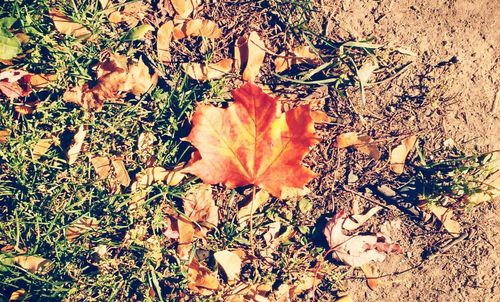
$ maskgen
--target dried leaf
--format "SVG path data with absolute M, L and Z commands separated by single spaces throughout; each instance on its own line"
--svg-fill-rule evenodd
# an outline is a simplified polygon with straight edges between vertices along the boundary
M 365 214 L 359 215 L 352 215 L 345 220 L 342 226 L 345 229 L 349 231 L 353 231 L 361 226 L 373 216 L 377 213 L 383 208 L 379 206 L 375 206 L 367 211 Z
M 391 170 L 397 174 L 403 174 L 406 158 L 408 154 L 415 145 L 417 138 L 416 134 L 411 136 L 403 139 L 402 143 L 392 150 L 389 158 L 390 166 Z
M 172 21 L 167 21 L 158 29 L 157 36 L 157 51 L 158 59 L 162 62 L 170 63 L 171 59 L 170 47 L 170 43 L 172 39 L 174 25 Z
M 248 81 L 254 82 L 256 77 L 259 75 L 260 69 L 264 61 L 266 52 L 266 48 L 264 42 L 262 41 L 257 33 L 257 32 L 252 31 L 249 36 L 246 43 L 246 51 L 240 51 L 240 53 L 247 53 L 248 57 L 245 69 L 243 73 L 243 80 Z
M 238 74 L 241 70 L 241 69 L 248 59 L 248 50 L 247 39 L 244 37 L 239 37 L 236 42 L 234 48 L 234 69 Z
M 32 114 L 36 108 L 36 103 L 25 103 L 27 104 L 19 105 L 15 105 L 14 107 L 14 111 L 21 115 L 25 115 Z
M 348 236 L 343 234 L 342 230 L 342 226 L 347 218 L 347 216 L 342 210 L 331 219 L 327 223 L 324 230 L 324 234 L 330 247 L 335 251 L 334 256 L 339 260 L 353 267 L 359 267 L 371 261 L 382 261 L 386 258 L 386 253 L 395 252 L 401 253 L 402 251 L 401 247 L 397 244 L 390 241 L 390 239 L 383 235 L 358 235 Z
M 26 71 L 20 70 L 7 70 L 0 72 L 0 92 L 8 98 L 13 99 L 22 97 L 27 96 L 31 93 L 31 89 L 29 85 L 30 81 L 32 75 Z
M 131 181 L 127 170 L 124 164 L 123 159 L 116 157 L 111 159 L 111 163 L 114 169 L 115 175 L 114 175 L 117 182 L 121 185 L 127 188 L 130 184 L 130 180 Z
M 51 139 L 40 139 L 33 148 L 32 151 L 32 160 L 36 161 L 37 160 L 41 158 L 49 149 L 53 143 L 53 140 Z
M 306 63 L 316 64 L 319 60 L 318 55 L 314 52 L 313 52 L 311 47 L 307 45 L 301 46 L 294 48 L 289 52 L 285 51 L 279 54 L 279 56 L 274 60 L 275 68 L 275 72 L 278 73 L 282 72 L 290 68 L 295 65 Z
M 168 170 L 162 167 L 150 167 L 140 173 L 136 174 L 136 181 L 132 184 L 131 189 L 132 192 L 145 188 L 156 182 L 163 181 L 170 186 L 175 186 L 179 184 L 184 178 L 185 174 L 175 169 L 173 170 Z
M 15 262 L 21 267 L 33 273 L 45 274 L 49 272 L 53 267 L 53 266 L 52 262 L 44 258 L 35 256 L 18 256 L 14 257 Z
M 233 60 L 231 59 L 224 59 L 218 62 L 206 65 L 199 63 L 183 63 L 182 66 L 184 70 L 189 76 L 190 78 L 201 81 L 212 80 L 221 78 L 226 74 L 230 72 L 232 68 Z
M 8 139 L 9 140 L 11 132 L 9 129 L 3 129 L 1 130 L 0 131 L 0 143 L 3 144 L 7 143 Z
M 215 261 L 221 266 L 225 273 L 230 284 L 238 279 L 241 271 L 242 261 L 240 257 L 235 253 L 227 250 L 223 250 L 215 253 L 214 254 Z
M 360 82 L 363 84 L 361 85 L 367 85 L 369 82 L 369 80 L 373 73 L 378 67 L 377 59 L 370 57 L 363 64 L 359 69 L 357 74 Z
M 277 99 L 263 93 L 259 87 L 251 83 L 246 83 L 240 88 L 232 92 L 235 101 L 225 109 L 207 105 L 198 105 L 192 119 L 193 127 L 190 134 L 185 140 L 194 145 L 198 149 L 191 162 L 182 172 L 198 175 L 206 184 L 216 184 L 221 183 L 230 188 L 246 185 L 255 185 L 267 191 L 274 196 L 283 197 L 283 187 L 303 189 L 306 183 L 316 175 L 300 164 L 304 156 L 309 152 L 309 148 L 319 142 L 319 138 L 315 136 L 314 129 L 308 106 L 301 106 L 280 115 Z
M 369 263 L 362 265 L 361 268 L 366 277 L 368 287 L 372 290 L 374 290 L 378 287 L 378 283 L 379 271 L 375 264 L 373 263 Z
M 86 136 L 87 130 L 86 130 L 84 125 L 81 125 L 78 129 L 73 138 L 73 141 L 68 150 L 66 154 L 67 156 L 68 164 L 71 165 L 76 162 L 77 158 L 80 153 Z
M 341 297 L 334 301 L 337 302 L 353 302 L 352 298 L 348 295 L 344 295 L 346 296 Z
M 366 135 L 360 135 L 355 132 L 347 132 L 340 135 L 336 137 L 336 140 L 334 144 L 335 147 L 340 148 L 354 147 L 355 149 L 368 155 L 376 160 L 380 159 L 381 154 L 376 144 L 372 138 Z
M 254 199 L 252 200 L 252 196 L 247 197 L 246 204 L 242 207 L 239 210 L 237 215 L 238 221 L 240 225 L 244 225 L 247 220 L 250 219 L 251 215 L 257 211 L 260 207 L 268 201 L 270 196 L 269 193 L 264 190 L 259 190 L 255 195 Z M 252 206 L 252 201 L 253 201 L 253 205 Z
M 148 67 L 146 66 L 141 57 L 136 64 L 129 65 L 128 73 L 124 91 L 131 93 L 135 95 L 140 95 L 145 93 L 151 89 L 156 85 L 158 79 L 158 75 L 155 73 L 151 75 Z
M 319 124 L 331 123 L 332 121 L 331 117 L 323 111 L 311 111 L 311 116 L 313 120 L 314 123 Z
M 439 220 L 443 226 L 452 236 L 456 237 L 460 236 L 461 231 L 461 227 L 459 223 L 452 218 L 453 216 L 453 212 L 451 209 L 433 204 L 427 204 L 426 206 L 428 210 L 432 212 Z
M 183 39 L 187 37 L 197 37 L 212 38 L 214 39 L 222 37 L 222 32 L 218 26 L 214 21 L 203 19 L 194 19 L 178 25 L 174 27 L 173 32 L 173 36 L 174 40 L 178 40 Z
M 212 189 L 210 185 L 203 184 L 199 184 L 190 188 L 186 193 L 183 198 L 183 206 L 185 215 L 190 219 L 201 224 L 207 224 L 210 226 L 218 226 L 218 208 L 215 204 L 212 194 Z
M 210 295 L 219 288 L 219 282 L 217 278 L 214 273 L 204 266 L 200 265 L 194 258 L 188 266 L 188 288 L 195 293 L 198 293 L 202 295 Z
M 56 9 L 52 8 L 49 12 L 50 19 L 51 17 L 57 30 L 58 31 L 63 34 L 73 36 L 76 38 L 86 38 L 90 37 L 91 33 L 85 26 L 74 21 L 70 18 L 65 15 L 60 11 Z
M 91 158 L 91 162 L 100 180 L 104 179 L 108 177 L 111 171 L 111 162 L 109 158 L 108 157 L 100 156 L 95 156 Z
M 21 301 L 23 300 L 26 295 L 26 291 L 23 289 L 19 289 L 15 291 L 11 294 L 11 295 L 8 301 L 8 302 Z
M 90 217 L 82 217 L 72 222 L 68 227 L 65 232 L 66 239 L 70 242 L 72 242 L 79 237 L 84 234 L 90 231 L 95 230 L 98 228 L 98 223 L 97 219 Z
M 179 217 L 177 220 L 178 233 L 179 233 L 177 252 L 180 260 L 185 260 L 189 259 L 189 254 L 191 250 L 193 240 L 194 240 L 195 229 L 192 223 L 183 217 Z
M 57 80 L 57 74 L 34 74 L 33 76 L 32 74 L 30 81 L 31 87 L 37 90 L 38 90 L 42 89 L 46 87 L 51 83 Z
M 321 279 L 317 276 L 319 275 L 312 272 L 307 272 L 303 274 L 302 274 L 294 285 L 293 290 L 293 295 L 294 297 L 317 286 L 321 283 Z
M 117 9 L 111 7 L 111 1 L 105 0 L 100 0 L 105 13 L 106 13 L 110 22 L 115 23 L 120 23 L 124 22 L 130 27 L 134 27 L 145 17 L 148 6 L 142 1 L 129 2 L 122 5 Z

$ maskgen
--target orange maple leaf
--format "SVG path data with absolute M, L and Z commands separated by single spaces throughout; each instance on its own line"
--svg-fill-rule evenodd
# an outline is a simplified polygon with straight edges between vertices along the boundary
M 221 183 L 230 188 L 248 185 L 254 185 L 266 190 L 276 197 L 281 197 L 287 188 L 303 188 L 307 182 L 314 177 L 315 173 L 300 164 L 302 160 L 312 146 L 319 142 L 319 138 L 314 134 L 314 126 L 310 114 L 310 109 L 308 105 L 298 107 L 285 113 L 281 112 L 278 99 L 265 94 L 258 86 L 249 82 L 232 92 L 234 102 L 225 109 L 207 105 L 200 105 L 196 108 L 193 118 L 193 128 L 186 140 L 197 148 L 190 163 L 183 172 L 193 174 L 201 178 L 205 183 L 212 184 Z

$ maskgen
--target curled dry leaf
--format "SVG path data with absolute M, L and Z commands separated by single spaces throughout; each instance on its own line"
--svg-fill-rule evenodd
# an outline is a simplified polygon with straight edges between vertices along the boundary
M 246 83 L 240 89 L 234 90 L 232 94 L 235 101 L 226 108 L 220 108 L 209 105 L 199 105 L 196 109 L 192 120 L 193 126 L 189 136 L 184 139 L 197 148 L 190 163 L 182 172 L 198 175 L 206 184 L 216 184 L 221 183 L 230 188 L 247 185 L 255 185 L 267 191 L 274 196 L 281 198 L 285 187 L 302 189 L 308 181 L 314 177 L 315 173 L 301 165 L 302 160 L 312 146 L 319 142 L 319 138 L 315 135 L 313 122 L 309 114 L 309 106 L 301 106 L 282 114 L 280 112 L 277 99 L 266 94 L 257 86 L 251 83 Z
M 219 287 L 219 282 L 215 274 L 206 267 L 200 264 L 194 258 L 188 266 L 188 287 L 192 292 L 197 293 L 203 295 L 210 295 L 214 293 Z
M 279 54 L 278 57 L 274 60 L 275 68 L 275 72 L 278 73 L 282 72 L 290 68 L 295 65 L 306 63 L 316 64 L 319 60 L 318 55 L 314 52 L 313 52 L 311 47 L 307 45 L 293 48 L 291 51 L 285 51 Z
M 185 18 L 189 17 L 198 6 L 199 4 L 199 0 L 170 0 L 173 7 L 175 11 L 180 18 Z
M 266 52 L 266 48 L 264 42 L 260 38 L 257 32 L 251 32 L 246 40 L 238 40 L 238 48 L 237 59 L 245 68 L 243 72 L 243 80 L 253 82 L 258 75 L 259 75 L 260 69 L 264 61 Z
M 453 212 L 451 209 L 433 204 L 426 204 L 426 208 L 430 211 L 436 216 L 448 233 L 455 237 L 460 236 L 461 231 L 461 227 L 459 223 L 453 219 Z
M 66 239 L 70 242 L 72 242 L 79 237 L 84 234 L 90 231 L 95 230 L 98 228 L 98 223 L 97 219 L 90 217 L 82 217 L 74 221 L 66 228 L 65 233 Z
M 379 282 L 378 281 L 379 274 L 379 270 L 375 264 L 373 263 L 369 263 L 362 265 L 361 268 L 366 278 L 368 287 L 372 290 L 376 290 L 374 289 L 378 287 Z
M 66 153 L 68 164 L 71 165 L 76 162 L 77 158 L 80 153 L 86 136 L 87 130 L 86 130 L 84 125 L 81 125 L 78 129 L 73 138 L 73 141 Z
M 240 274 L 242 265 L 242 261 L 238 254 L 227 250 L 223 250 L 215 253 L 214 254 L 215 261 L 221 266 L 225 273 L 229 283 L 232 283 L 238 279 Z
M 40 139 L 35 145 L 32 150 L 32 160 L 36 161 L 37 160 L 41 158 L 49 149 L 53 143 L 53 140 L 49 138 L 50 139 Z
M 408 154 L 415 145 L 417 138 L 416 134 L 411 136 L 403 139 L 402 143 L 392 150 L 390 154 L 389 160 L 390 164 L 390 169 L 397 174 L 403 174 L 406 158 Z
M 154 146 L 154 142 L 156 141 L 155 135 L 151 132 L 143 132 L 139 135 L 137 147 L 138 147 L 138 155 L 143 163 L 147 163 L 153 156 L 154 150 L 153 151 Z
M 9 300 L 8 301 L 8 302 L 21 301 L 23 300 L 26 295 L 26 291 L 23 289 L 19 289 L 11 293 Z
M 380 159 L 381 154 L 376 144 L 372 138 L 366 135 L 360 135 L 355 132 L 347 132 L 340 135 L 336 137 L 336 142 L 335 140 L 334 146 L 338 148 L 344 148 L 353 147 L 357 150 L 366 154 L 376 160 Z
M 8 98 L 13 99 L 22 97 L 27 96 L 31 93 L 31 89 L 29 84 L 32 76 L 33 75 L 23 70 L 11 70 L 13 69 L 0 72 L 0 92 Z
M 388 253 L 394 252 L 401 253 L 402 251 L 401 247 L 396 243 L 392 243 L 388 237 L 380 234 L 374 235 L 358 235 L 348 236 L 343 234 L 342 230 L 342 226 L 347 218 L 347 216 L 342 210 L 331 219 L 327 223 L 324 230 L 324 234 L 330 247 L 335 251 L 334 256 L 340 261 L 354 267 L 359 267 L 371 261 L 383 261 Z
M 365 214 L 356 215 L 352 215 L 345 220 L 342 226 L 345 229 L 349 231 L 353 231 L 361 226 L 373 216 L 377 213 L 383 208 L 379 206 L 375 206 L 367 211 Z
M 194 19 L 177 25 L 173 29 L 173 36 L 174 40 L 178 40 L 183 39 L 187 37 L 197 37 L 212 38 L 214 39 L 222 37 L 222 32 L 218 26 L 214 21 L 203 19 Z
M 172 39 L 174 27 L 174 23 L 171 20 L 166 22 L 158 29 L 157 36 L 157 54 L 158 58 L 161 62 L 170 63 L 171 59 L 170 47 L 170 43 Z
M 182 66 L 184 70 L 189 76 L 190 78 L 201 81 L 220 79 L 221 78 L 232 70 L 233 60 L 231 59 L 224 59 L 218 62 L 206 65 L 199 63 L 183 63 Z
M 238 221 L 240 225 L 245 225 L 247 220 L 250 219 L 251 215 L 257 211 L 260 207 L 268 201 L 270 196 L 269 193 L 264 190 L 259 190 L 255 195 L 253 200 L 251 195 L 247 197 L 244 203 L 245 205 L 240 208 L 237 215 Z
M 107 15 L 108 19 L 111 23 L 120 23 L 124 22 L 130 27 L 134 27 L 145 17 L 146 13 L 147 5 L 141 1 L 135 1 L 122 4 L 114 6 L 111 0 L 99 0 L 104 11 L 103 12 Z
M 190 188 L 186 193 L 183 198 L 183 204 L 184 212 L 187 217 L 193 221 L 197 222 L 204 225 L 208 224 L 208 226 L 212 227 L 218 225 L 218 208 L 215 204 L 212 194 L 212 189 L 210 185 L 204 184 L 199 184 Z
M 33 273 L 43 274 L 47 274 L 53 267 L 53 263 L 50 261 L 44 258 L 36 256 L 17 256 L 13 258 L 17 265 Z
M 76 38 L 86 38 L 90 37 L 91 33 L 85 26 L 74 21 L 70 18 L 65 15 L 60 11 L 56 9 L 52 8 L 49 12 L 50 19 L 51 17 L 57 30 L 58 31 L 63 34 L 72 36 Z
M 91 88 L 87 82 L 82 86 L 78 86 L 70 89 L 65 92 L 63 98 L 67 102 L 74 103 L 84 108 L 89 111 L 95 110 L 100 111 L 105 101 L 120 101 L 126 93 L 131 93 L 135 95 L 140 95 L 145 93 L 156 85 L 158 77 L 156 73 L 151 75 L 149 69 L 140 57 L 137 63 L 130 62 L 126 57 L 117 54 L 113 54 L 97 65 L 97 84 Z

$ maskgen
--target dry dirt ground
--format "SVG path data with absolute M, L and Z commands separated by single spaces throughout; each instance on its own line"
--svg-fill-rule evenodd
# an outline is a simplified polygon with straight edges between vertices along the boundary
M 327 20 L 327 34 L 342 40 L 374 38 L 374 42 L 387 43 L 408 48 L 417 54 L 415 62 L 403 76 L 367 91 L 367 103 L 365 112 L 382 112 L 391 104 L 407 100 L 425 99 L 432 102 L 432 97 L 447 101 L 439 104 L 435 114 L 431 113 L 408 120 L 412 127 L 429 130 L 429 124 L 434 130 L 436 144 L 449 138 L 470 150 L 491 151 L 500 149 L 500 93 L 498 89 L 499 74 L 500 2 L 484 0 L 469 1 L 465 0 L 434 1 L 426 0 L 383 0 L 379 1 L 363 0 L 326 1 L 322 3 L 323 14 Z M 409 252 L 400 256 L 394 256 L 379 266 L 382 272 L 389 275 L 383 279 L 383 285 L 371 292 L 362 280 L 354 277 L 348 282 L 348 291 L 355 301 L 500 301 L 500 258 L 499 254 L 500 238 L 499 208 L 498 203 L 481 206 L 469 213 L 465 211 L 466 219 L 472 224 L 473 235 L 442 255 L 421 263 L 420 251 L 421 245 L 418 236 L 411 238 L 404 228 L 394 228 L 390 231 L 395 239 L 403 240 Z

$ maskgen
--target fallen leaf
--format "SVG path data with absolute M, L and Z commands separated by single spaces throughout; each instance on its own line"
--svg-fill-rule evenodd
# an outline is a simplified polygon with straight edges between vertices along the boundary
M 8 302 L 21 301 L 23 300 L 26 295 L 26 291 L 23 289 L 19 289 L 11 293 L 9 300 L 8 301 Z
M 166 22 L 158 29 L 157 36 L 157 53 L 158 59 L 162 62 L 171 63 L 170 42 L 171 42 L 174 28 L 174 24 L 171 20 Z
M 241 69 L 248 59 L 248 51 L 247 38 L 245 37 L 239 37 L 236 42 L 234 48 L 234 69 L 238 74 L 241 70 Z
M 198 0 L 171 0 L 171 3 L 175 11 L 178 15 L 178 16 L 182 18 L 186 18 L 189 17 L 198 6 Z
M 188 266 L 188 288 L 195 293 L 198 293 L 202 295 L 210 295 L 219 288 L 219 282 L 217 278 L 214 273 L 204 266 L 200 264 L 194 258 Z
M 363 84 L 361 85 L 367 85 L 369 82 L 369 80 L 375 70 L 379 67 L 376 59 L 372 57 L 369 57 L 363 64 L 359 69 L 357 73 L 359 81 Z
M 148 32 L 155 30 L 154 29 L 154 27 L 148 24 L 144 24 L 133 28 L 127 32 L 127 33 L 123 39 L 125 40 L 123 41 L 132 41 L 143 40 Z
M 253 31 L 250 34 L 246 42 L 246 50 L 242 51 L 240 49 L 240 53 L 247 53 L 248 57 L 246 62 L 246 66 L 243 73 L 243 80 L 247 81 L 254 82 L 256 77 L 259 75 L 260 69 L 264 61 L 266 52 L 266 48 L 264 42 L 262 41 L 257 33 Z
M 361 266 L 362 271 L 365 275 L 368 287 L 372 290 L 376 290 L 374 289 L 378 287 L 378 285 L 379 269 L 376 267 L 374 263 L 368 263 Z
M 87 130 L 86 130 L 84 125 L 80 125 L 80 126 L 75 134 L 73 138 L 73 141 L 68 150 L 66 154 L 69 166 L 76 162 L 77 158 L 80 153 L 86 136 Z
M 225 273 L 229 283 L 231 283 L 238 279 L 241 271 L 242 261 L 240 257 L 237 254 L 227 250 L 223 250 L 215 253 L 214 254 L 215 261 L 221 266 Z
M 304 167 L 300 163 L 311 147 L 319 142 L 319 138 L 315 134 L 314 126 L 309 113 L 309 106 L 301 106 L 280 115 L 277 99 L 266 94 L 257 86 L 251 83 L 246 83 L 240 89 L 234 90 L 232 94 L 235 101 L 226 108 L 220 108 L 209 105 L 198 105 L 192 119 L 193 127 L 189 135 L 185 139 L 197 148 L 192 160 L 182 172 L 194 174 L 199 177 L 207 184 L 216 184 L 221 183 L 230 188 L 252 184 L 265 190 L 274 196 L 282 198 L 284 187 L 303 189 L 306 183 L 314 177 L 315 173 Z
M 139 189 L 143 189 L 147 187 L 156 182 L 162 181 L 171 186 L 175 186 L 179 184 L 183 180 L 186 175 L 178 170 L 179 169 L 168 170 L 162 167 L 150 167 L 136 175 L 136 180 L 131 187 L 131 191 L 133 192 Z
M 127 80 L 125 84 L 126 89 L 123 90 L 130 93 L 136 95 L 140 95 L 145 93 L 151 89 L 157 84 L 158 76 L 155 72 L 151 75 L 148 67 L 146 66 L 141 57 L 136 64 L 130 64 L 128 71 Z
M 263 235 L 264 240 L 266 244 L 266 248 L 267 254 L 274 252 L 279 244 L 279 242 L 275 241 L 278 237 L 278 234 L 281 228 L 281 223 L 279 222 L 272 222 L 266 227 L 268 227 L 268 231 Z
M 377 213 L 383 208 L 379 206 L 375 206 L 367 211 L 365 214 L 357 215 L 352 215 L 346 219 L 345 220 L 342 226 L 345 230 L 352 231 L 360 227 L 361 226 L 373 216 Z
M 14 111 L 21 115 L 25 115 L 32 114 L 36 108 L 36 103 L 24 103 L 26 104 L 19 105 L 15 105 L 14 107 Z
M 260 207 L 268 201 L 270 196 L 269 193 L 264 190 L 261 190 L 256 193 L 254 198 L 252 200 L 252 196 L 249 196 L 246 200 L 246 204 L 239 209 L 237 215 L 238 221 L 240 225 L 244 225 L 246 221 L 250 219 L 251 215 L 257 211 Z
M 401 253 L 402 251 L 401 247 L 396 243 L 392 243 L 388 237 L 380 234 L 372 235 L 358 235 L 348 236 L 343 234 L 342 230 L 342 226 L 348 216 L 343 211 L 342 210 L 326 223 L 324 234 L 327 240 L 329 246 L 334 252 L 334 256 L 340 261 L 348 265 L 355 267 L 359 267 L 371 261 L 377 261 L 382 262 L 385 258 L 387 253 L 394 252 Z
M 11 70 L 13 69 L 0 72 L 0 92 L 8 98 L 13 99 L 22 97 L 27 96 L 31 93 L 31 89 L 29 84 L 32 74 L 22 70 Z
M 459 223 L 453 219 L 453 212 L 451 209 L 433 204 L 426 204 L 426 208 L 436 216 L 443 226 L 452 236 L 456 237 L 460 236 L 461 231 L 461 227 Z
M 33 74 L 30 79 L 30 83 L 31 87 L 37 90 L 38 90 L 42 89 L 46 87 L 51 83 L 57 80 L 57 74 Z
M 219 221 L 218 218 L 218 208 L 215 204 L 212 194 L 212 189 L 210 185 L 203 184 L 199 184 L 190 188 L 186 193 L 183 198 L 183 206 L 185 215 L 190 219 L 201 224 L 207 224 L 211 227 L 217 226 Z
M 177 250 L 178 254 L 180 260 L 189 260 L 189 255 L 191 251 L 192 245 L 194 239 L 195 229 L 192 223 L 183 217 L 179 217 L 177 220 L 178 233 L 179 233 Z
M 417 138 L 416 134 L 403 139 L 402 144 L 401 144 L 394 148 L 390 154 L 389 160 L 390 164 L 390 169 L 397 174 L 403 174 L 406 158 L 408 154 L 415 145 Z
M 57 30 L 58 31 L 63 34 L 72 36 L 76 38 L 86 38 L 90 37 L 91 33 L 85 26 L 74 21 L 70 18 L 65 15 L 60 11 L 53 8 L 49 10 L 49 15 L 51 19 L 52 19 Z
M 131 181 L 127 170 L 122 159 L 118 157 L 115 157 L 111 159 L 111 163 L 114 169 L 114 176 L 117 182 L 121 185 L 127 188 L 130 184 L 130 180 Z
M 173 29 L 173 36 L 174 40 L 178 40 L 183 39 L 187 37 L 200 37 L 216 39 L 222 37 L 222 32 L 218 26 L 214 21 L 203 19 L 195 19 L 176 25 Z
M 232 70 L 233 59 L 224 59 L 218 62 L 206 65 L 199 63 L 183 63 L 182 66 L 184 70 L 189 76 L 190 78 L 201 81 L 220 79 L 226 74 Z
M 14 35 L 9 31 L 17 20 L 17 19 L 13 17 L 4 17 L 0 19 L 0 60 L 6 65 L 12 63 L 8 60 L 11 60 L 20 54 L 22 50 L 19 34 Z
M 311 111 L 311 116 L 313 120 L 314 123 L 320 124 L 331 123 L 332 121 L 331 117 L 326 113 L 322 111 Z
M 278 73 L 282 72 L 290 68 L 295 65 L 306 63 L 316 64 L 319 60 L 318 55 L 314 52 L 313 52 L 311 47 L 306 45 L 307 46 L 301 46 L 294 48 L 290 51 L 285 51 L 279 54 L 277 58 L 274 61 L 275 68 L 275 72 Z
M 376 144 L 372 138 L 366 135 L 360 135 L 355 132 L 347 132 L 337 136 L 335 141 L 334 146 L 341 149 L 344 148 L 353 147 L 357 150 L 366 154 L 376 160 L 380 159 L 381 154 Z
M 100 156 L 95 156 L 91 158 L 91 162 L 100 180 L 105 179 L 109 176 L 109 175 L 111 171 L 111 162 L 109 158 L 110 157 Z
M 90 231 L 95 230 L 96 230 L 98 226 L 98 222 L 97 219 L 90 217 L 82 217 L 74 221 L 66 228 L 65 233 L 66 239 L 70 242 L 72 242 L 82 235 Z
M 304 186 L 304 187 L 299 188 L 293 187 L 283 186 L 282 189 L 281 199 L 297 199 L 306 195 L 310 193 L 310 189 Z
M 108 0 L 100 0 L 103 8 L 104 8 L 104 12 L 107 16 L 110 22 L 115 23 L 120 23 L 124 22 L 130 27 L 134 27 L 145 17 L 148 6 L 142 1 L 137 1 L 125 3 L 120 5 L 115 8 L 112 7 L 112 1 Z
M 36 161 L 37 160 L 41 158 L 49 149 L 53 143 L 53 140 L 51 139 L 40 139 L 35 145 L 32 150 L 32 160 Z
M 3 144 L 7 143 L 8 139 L 9 140 L 11 132 L 9 129 L 3 129 L 1 130 L 0 131 L 0 143 Z
M 293 287 L 293 292 L 292 296 L 294 297 L 317 286 L 321 283 L 321 279 L 317 276 L 319 275 L 312 272 L 306 272 L 301 274 L 301 275 Z
M 53 263 L 50 261 L 44 258 L 36 256 L 16 256 L 15 258 L 14 256 L 14 261 L 21 267 L 33 273 L 45 274 L 49 272 L 53 267 Z

